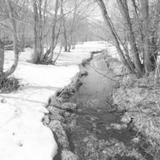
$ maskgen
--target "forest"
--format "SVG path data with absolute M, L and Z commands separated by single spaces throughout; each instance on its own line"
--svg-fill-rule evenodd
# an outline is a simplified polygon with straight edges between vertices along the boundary
M 0 160 L 54 160 L 160 160 L 160 75 L 160 4 L 160 0 L 0 0 Z

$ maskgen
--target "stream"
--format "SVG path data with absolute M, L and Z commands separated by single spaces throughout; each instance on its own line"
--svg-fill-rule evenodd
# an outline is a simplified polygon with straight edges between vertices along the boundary
M 143 153 L 140 154 L 137 150 L 133 141 L 134 137 L 136 140 L 136 133 L 130 126 L 126 124 L 122 124 L 121 117 L 124 113 L 114 110 L 110 104 L 110 97 L 116 81 L 110 79 L 109 77 L 113 77 L 106 64 L 104 60 L 99 56 L 95 56 L 91 62 L 84 67 L 81 67 L 81 71 L 87 71 L 88 75 L 82 78 L 81 80 L 83 84 L 77 93 L 76 92 L 72 98 L 71 96 L 71 101 L 78 105 L 79 111 L 76 117 L 76 124 L 73 128 L 69 135 L 71 146 L 71 150 L 77 154 L 81 160 L 106 160 L 110 159 L 123 160 L 133 160 L 146 158 L 147 160 L 152 159 L 151 157 L 147 158 Z

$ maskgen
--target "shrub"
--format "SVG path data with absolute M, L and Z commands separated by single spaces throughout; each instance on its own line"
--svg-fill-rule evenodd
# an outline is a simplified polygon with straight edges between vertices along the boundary
M 19 80 L 13 77 L 11 77 L 6 79 L 5 79 L 1 81 L 0 86 L 0 92 L 3 93 L 8 93 L 16 90 L 20 87 Z

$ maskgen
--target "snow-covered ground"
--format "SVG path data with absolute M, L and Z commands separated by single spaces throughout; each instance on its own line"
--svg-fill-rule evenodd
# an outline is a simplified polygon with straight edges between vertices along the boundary
M 109 43 L 106 43 L 106 47 L 109 55 L 113 58 L 118 58 L 116 59 L 120 60 L 120 58 L 116 48 L 113 44 Z
M 57 151 L 57 145 L 53 136 L 51 130 L 42 124 L 41 120 L 45 112 L 47 112 L 43 105 L 47 102 L 48 97 L 54 94 L 56 90 L 65 86 L 70 83 L 72 78 L 79 70 L 78 66 L 84 58 L 88 58 L 90 51 L 94 51 L 104 49 L 107 45 L 103 42 L 89 42 L 77 45 L 75 50 L 69 53 L 62 53 L 57 62 L 56 66 L 48 65 L 37 65 L 27 62 L 31 56 L 32 50 L 28 49 L 20 55 L 20 59 L 18 67 L 14 74 L 15 77 L 20 79 L 21 83 L 24 85 L 19 91 L 8 94 L 0 94 L 0 156 L 0 160 L 51 160 Z M 6 58 L 5 67 L 8 68 L 12 64 L 13 56 L 13 52 L 6 52 Z

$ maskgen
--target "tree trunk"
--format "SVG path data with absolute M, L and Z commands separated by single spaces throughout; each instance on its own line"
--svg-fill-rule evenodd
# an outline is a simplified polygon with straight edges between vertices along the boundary
M 54 64 L 55 65 L 57 60 L 58 60 L 59 57 L 61 53 L 62 49 L 62 45 L 61 44 L 59 52 L 54 60 L 53 60 L 52 64 Z
M 51 54 L 51 45 L 48 50 L 46 52 L 43 58 L 43 61 L 47 63 L 51 63 L 53 59 L 53 55 L 55 54 Z M 58 31 L 56 35 L 55 36 L 54 41 L 54 45 L 52 49 L 53 49 L 53 52 L 57 44 L 61 29 L 61 20 L 60 23 Z
M 1 40 L 0 41 L 0 77 L 3 73 L 4 61 L 4 46 Z
M 49 48 L 46 52 L 43 59 L 45 60 L 43 61 L 50 62 L 51 62 L 53 58 L 54 48 L 55 50 L 57 40 L 58 38 L 56 34 L 56 29 L 57 21 L 57 17 L 59 2 L 58 4 L 59 0 L 56 0 L 55 7 L 55 11 L 52 24 L 51 40 L 51 43 Z M 58 32 L 57 34 L 59 34 Z
M 71 50 L 73 43 L 73 33 L 75 29 L 76 16 L 78 7 L 77 1 L 75 1 L 74 9 L 72 22 L 71 27 L 69 34 L 69 52 Z M 74 43 L 75 43 L 75 42 L 74 41 Z
M 63 31 L 64 45 L 64 51 L 67 52 L 68 52 L 68 44 L 67 33 L 66 26 L 65 17 L 63 9 L 63 0 L 61 0 L 61 13 L 62 19 Z
M 151 29 L 149 30 L 150 32 L 150 47 L 151 45 L 150 49 L 150 53 L 151 53 L 150 57 L 152 65 L 152 69 L 154 70 L 158 67 L 156 65 L 157 61 L 157 58 L 159 50 L 159 43 L 160 45 L 159 36 L 159 31 L 158 33 L 159 26 L 159 22 L 160 8 L 159 10 L 160 6 L 160 1 L 158 0 L 155 8 L 155 14 L 152 24 L 153 22 L 153 25 Z
M 36 1 L 38 0 L 34 0 L 33 2 L 34 16 L 34 48 L 33 63 L 39 63 L 41 62 L 41 58 L 43 53 L 43 49 L 42 38 L 43 40 L 42 35 L 43 37 L 42 32 L 42 20 L 41 5 L 41 0 L 39 0 L 39 2 Z
M 134 9 L 135 15 L 135 17 L 138 23 L 138 33 L 140 36 L 140 49 L 142 53 L 143 54 L 144 54 L 143 41 L 143 29 L 140 17 L 138 11 L 139 13 L 137 5 L 136 0 L 132 0 L 132 4 Z
M 21 28 L 21 34 L 19 40 L 20 38 L 20 50 L 23 51 L 24 51 L 25 47 L 25 28 L 24 24 L 20 24 L 22 25 Z
M 129 32 L 129 39 L 131 47 L 131 48 L 133 55 L 133 59 L 136 70 L 139 76 L 141 76 L 143 73 L 143 67 L 140 60 L 138 50 L 136 43 L 135 36 L 133 30 L 131 21 L 130 17 L 129 12 L 127 1 L 128 0 L 123 0 L 123 3 L 122 0 L 117 0 L 118 5 L 119 4 L 121 12 L 126 22 L 127 27 Z
M 13 9 L 11 5 L 9 0 L 5 0 L 6 5 L 7 3 L 7 7 L 9 15 L 9 16 L 13 30 L 13 37 L 14 53 L 14 62 L 12 66 L 4 73 L 4 78 L 6 78 L 14 72 L 18 64 L 19 56 L 18 41 L 17 34 L 17 30 L 16 23 L 13 13 Z
M 60 0 L 56 0 L 55 9 L 55 14 L 53 22 L 52 32 L 51 43 L 51 57 L 50 55 L 51 59 L 49 60 L 52 60 L 53 56 L 53 51 L 55 47 L 56 35 L 55 31 L 56 33 L 57 16 L 58 8 L 59 4 L 58 1 Z
M 65 52 L 68 52 L 68 42 L 66 29 L 64 17 L 63 19 L 63 28 L 64 42 L 64 48 Z
M 34 14 L 34 52 L 33 59 L 33 63 L 37 63 L 39 60 L 38 45 L 38 33 L 37 29 L 38 21 L 38 11 L 37 7 L 36 0 L 34 0 L 33 4 Z
M 39 16 L 39 27 L 38 25 L 39 29 L 38 27 L 39 31 L 39 35 L 38 39 L 39 43 L 40 53 L 39 58 L 41 63 L 42 60 L 43 50 L 44 52 L 43 48 L 44 50 L 43 45 L 43 27 L 42 12 L 42 0 L 39 0 L 39 4 L 38 2 L 39 6 L 38 4 Z
M 104 20 L 109 27 L 110 30 L 113 36 L 113 37 L 115 40 L 116 47 L 117 49 L 122 62 L 127 68 L 131 73 L 135 73 L 133 67 L 132 69 L 131 65 L 127 60 L 123 52 L 123 51 L 120 46 L 120 42 L 118 36 L 111 20 L 108 15 L 108 13 L 104 3 L 103 0 L 97 0 L 97 2 L 101 9 L 104 19 Z
M 1 84 L 4 78 L 3 67 L 4 69 L 4 46 L 2 42 L 1 41 L 0 39 L 0 87 L 1 85 Z
M 144 50 L 144 61 L 145 73 L 147 74 L 152 71 L 151 55 L 149 48 L 149 8 L 148 4 L 149 6 L 148 2 L 149 4 L 148 0 L 142 0 L 140 1 L 141 3 L 141 12 L 143 20 L 143 28 L 144 42 L 144 46 L 143 44 Z

